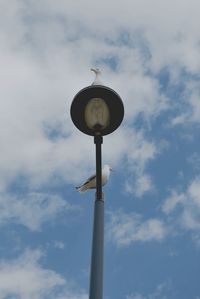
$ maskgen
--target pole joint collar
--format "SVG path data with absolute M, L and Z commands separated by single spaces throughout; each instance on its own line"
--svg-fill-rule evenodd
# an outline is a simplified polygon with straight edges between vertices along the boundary
M 103 142 L 103 137 L 100 135 L 95 135 L 94 138 L 94 142 L 97 146 L 97 144 L 102 144 Z
M 95 199 L 96 201 L 100 201 L 104 202 L 104 193 L 102 191 L 101 196 L 102 194 L 101 198 L 98 198 L 97 193 L 95 193 Z

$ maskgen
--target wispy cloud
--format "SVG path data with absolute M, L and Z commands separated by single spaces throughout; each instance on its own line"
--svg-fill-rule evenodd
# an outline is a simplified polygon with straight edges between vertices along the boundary
M 31 299 L 54 298 L 59 299 L 63 298 L 68 299 L 85 299 L 88 297 L 84 293 L 79 290 L 75 291 L 70 288 L 70 284 L 60 275 L 53 270 L 44 268 L 40 263 L 40 259 L 43 257 L 43 252 L 39 250 L 26 250 L 22 255 L 15 259 L 11 260 L 5 260 L 0 262 L 0 298 L 6 298 L 10 297 L 24 299 L 30 298 Z
M 141 215 L 134 213 L 126 213 L 120 210 L 110 213 L 110 221 L 108 225 L 107 230 L 108 238 L 118 246 L 127 246 L 135 242 L 159 241 L 163 240 L 167 234 L 167 230 L 162 220 L 156 218 L 144 219 Z
M 197 78 L 191 79 L 189 79 L 189 74 L 188 77 L 187 75 L 189 81 L 184 83 L 183 91 L 184 89 L 183 98 L 183 107 L 179 110 L 181 111 L 177 116 L 172 119 L 172 124 L 173 126 L 177 125 L 188 126 L 189 123 L 191 127 L 194 124 L 199 124 L 200 120 L 200 102 L 199 100 L 200 96 L 200 92 L 199 81 Z
M 41 251 L 27 251 L 21 256 L 17 259 L 9 262 L 5 261 L 0 264 L 0 295 L 2 299 L 8 296 L 16 296 L 23 299 L 28 298 L 41 298 L 48 295 L 50 296 L 56 286 L 60 286 L 65 284 L 65 280 L 61 276 L 50 270 L 42 268 L 37 261 L 41 258 Z
M 133 194 L 139 197 L 143 196 L 147 192 L 153 189 L 153 183 L 150 174 L 146 173 L 146 167 L 150 161 L 154 160 L 159 152 L 159 146 L 151 140 L 147 139 L 142 131 L 136 131 L 133 129 L 126 128 L 122 128 L 115 136 L 111 136 L 111 141 L 110 139 L 109 145 L 105 144 L 105 158 L 108 160 L 113 162 L 120 169 L 125 166 L 126 168 L 124 179 L 125 179 L 125 191 L 129 193 L 129 194 Z
M 167 283 L 163 283 L 157 286 L 156 290 L 152 293 L 151 294 L 143 295 L 139 293 L 134 294 L 127 296 L 127 299 L 165 299 L 169 298 L 167 294 L 168 294 L 171 287 L 169 282 Z
M 63 200 L 60 196 L 56 195 L 41 193 L 29 193 L 22 195 L 16 196 L 12 195 L 8 196 L 7 194 L 0 194 L 0 207 L 1 211 L 0 218 L 0 225 L 4 225 L 8 223 L 13 223 L 20 224 L 25 226 L 32 231 L 36 231 L 40 230 L 43 224 L 52 221 L 63 213 L 77 211 L 78 207 L 71 205 L 66 201 Z
M 174 222 L 177 229 L 181 229 L 188 230 L 195 234 L 199 232 L 200 224 L 199 215 L 200 217 L 200 179 L 198 175 L 197 177 L 193 179 L 184 191 L 182 192 L 173 189 L 171 196 L 165 199 L 162 208 L 164 213 L 171 216 L 171 222 L 175 214 Z M 197 240 L 196 236 L 193 240 Z M 178 223 L 178 228 L 177 226 Z
M 153 184 L 150 175 L 144 174 L 140 174 L 139 176 L 134 178 L 134 176 L 132 180 L 130 180 L 130 179 L 126 181 L 125 186 L 125 191 L 131 194 L 133 194 L 137 196 L 138 197 L 142 197 L 145 193 L 151 191 L 153 188 Z
M 168 214 L 172 212 L 177 206 L 177 205 L 182 204 L 185 200 L 186 199 L 184 194 L 178 194 L 174 191 L 172 191 L 172 193 L 170 197 L 166 198 L 164 204 L 162 205 L 162 209 L 164 213 Z

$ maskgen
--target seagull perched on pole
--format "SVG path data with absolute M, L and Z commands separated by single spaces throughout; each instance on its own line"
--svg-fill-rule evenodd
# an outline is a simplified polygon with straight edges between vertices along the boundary
M 81 193 L 87 191 L 89 189 L 95 189 L 96 187 L 96 174 L 88 178 L 81 186 L 75 188 Z M 102 169 L 102 186 L 103 186 L 107 183 L 110 176 L 110 171 L 111 173 L 112 169 L 109 165 L 104 165 L 104 167 Z
M 92 70 L 95 74 L 95 79 L 93 83 L 91 84 L 94 85 L 102 85 L 101 79 L 100 81 L 101 72 L 98 68 L 94 69 L 95 68 L 91 68 L 91 72 Z

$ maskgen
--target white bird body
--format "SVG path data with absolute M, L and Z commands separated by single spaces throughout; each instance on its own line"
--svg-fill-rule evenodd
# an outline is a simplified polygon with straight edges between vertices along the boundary
M 102 85 L 101 79 L 100 81 L 101 72 L 98 68 L 94 69 L 95 68 L 91 68 L 91 72 L 92 70 L 95 74 L 95 79 L 93 83 L 91 84 L 94 85 Z
M 95 189 L 96 187 L 96 174 L 87 179 L 81 186 L 75 188 L 81 193 L 82 192 L 88 191 L 86 190 L 90 189 Z M 110 175 L 110 171 L 111 173 L 112 169 L 109 165 L 104 165 L 104 167 L 102 169 L 102 186 L 103 186 L 108 182 Z

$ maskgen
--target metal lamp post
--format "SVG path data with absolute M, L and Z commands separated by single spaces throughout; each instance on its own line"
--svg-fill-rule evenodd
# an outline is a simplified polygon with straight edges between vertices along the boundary
M 102 191 L 102 161 L 101 146 L 103 142 L 103 136 L 111 133 L 119 127 L 123 119 L 124 113 L 124 108 L 123 103 L 119 95 L 112 89 L 102 85 L 91 85 L 79 91 L 73 100 L 71 107 L 71 117 L 74 124 L 79 130 L 86 134 L 94 137 L 94 141 L 96 148 L 96 196 L 94 210 L 93 238 L 92 243 L 91 271 L 90 276 L 90 282 L 89 299 L 103 299 L 103 259 L 104 237 L 104 197 Z

